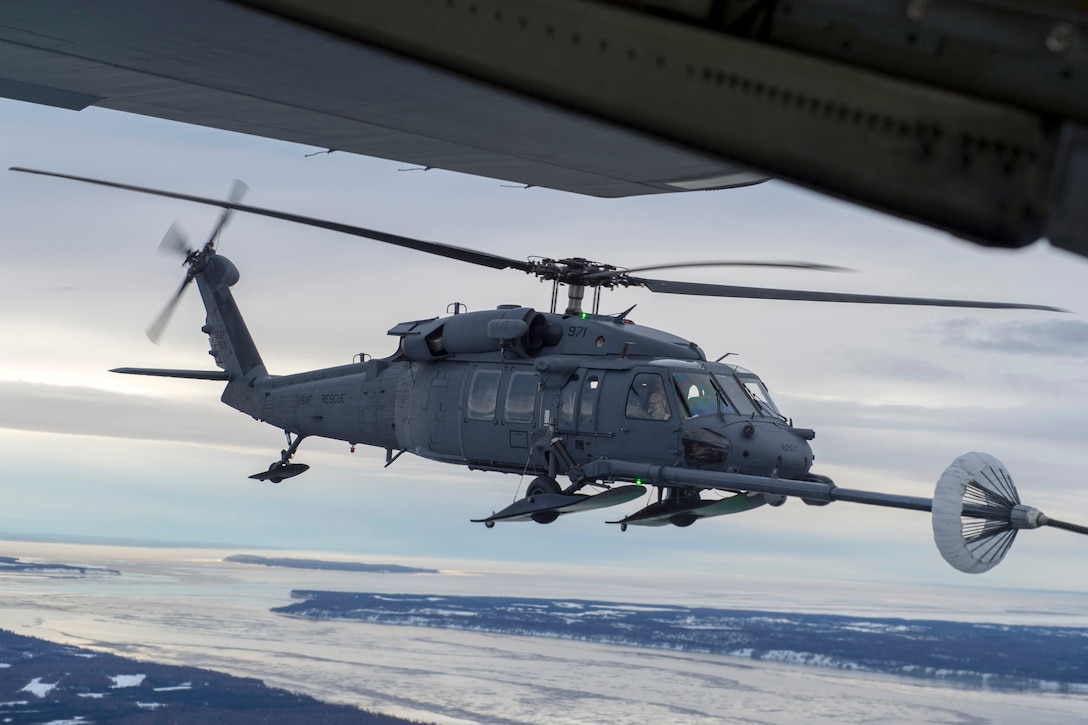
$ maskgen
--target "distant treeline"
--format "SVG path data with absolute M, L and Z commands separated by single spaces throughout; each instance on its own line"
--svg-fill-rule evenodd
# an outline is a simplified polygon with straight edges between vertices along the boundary
M 225 562 L 300 569 L 340 571 L 376 573 L 438 574 L 438 570 L 387 564 L 371 564 L 359 562 L 328 561 L 313 559 L 267 557 L 241 554 L 225 557 Z
M 507 597 L 386 594 L 319 591 L 293 591 L 292 597 L 303 600 L 272 611 L 319 620 L 344 619 L 371 623 L 444 628 L 513 635 L 557 638 L 599 643 L 741 657 L 756 660 L 901 675 L 984 689 L 1029 690 L 1088 695 L 1088 629 L 1080 628 L 877 618 L 623 603 L 567 599 L 560 600 Z
M 0 574 L 7 573 L 22 573 L 76 575 L 83 576 L 120 575 L 119 571 L 111 569 L 62 564 L 52 563 L 26 563 L 15 557 L 0 556 Z

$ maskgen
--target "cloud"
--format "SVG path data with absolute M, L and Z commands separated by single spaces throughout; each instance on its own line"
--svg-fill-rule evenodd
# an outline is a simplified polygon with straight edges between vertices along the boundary
M 1088 358 L 1088 323 L 1073 319 L 1034 321 L 1017 321 L 984 325 L 975 320 L 962 318 L 945 322 L 941 327 L 944 343 L 981 351 L 1022 354 L 1045 355 L 1067 358 Z
M 218 445 L 227 444 L 262 445 L 256 431 L 264 431 L 264 426 L 248 425 L 246 420 L 218 403 L 219 388 L 197 388 L 192 402 L 166 398 L 120 393 L 83 386 L 66 386 L 18 381 L 0 381 L 0 428 L 49 433 Z
M 863 359 L 855 361 L 850 367 L 851 372 L 874 377 L 892 379 L 898 381 L 931 382 L 951 382 L 964 380 L 965 374 L 920 358 L 895 355 L 882 356 L 873 355 Z
M 796 420 L 812 421 L 817 425 L 871 429 L 912 430 L 945 432 L 954 431 L 981 430 L 997 434 L 1010 434 L 1022 432 L 1026 427 L 1035 434 L 1053 435 L 1063 433 L 1062 438 L 1069 441 L 1082 440 L 1083 430 L 1065 431 L 1069 425 L 1077 423 L 1088 426 L 1088 411 L 1081 406 L 1072 406 L 1055 403 L 1044 405 L 1037 399 L 1026 397 L 1015 405 L 987 406 L 991 399 L 979 395 L 975 404 L 923 405 L 895 404 L 873 404 L 848 400 L 830 400 L 797 397 L 791 401 L 790 412 Z

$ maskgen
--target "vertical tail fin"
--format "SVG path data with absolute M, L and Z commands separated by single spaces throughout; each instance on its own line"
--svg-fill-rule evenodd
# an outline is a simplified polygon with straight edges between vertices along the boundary
M 257 397 L 254 390 L 256 383 L 269 376 L 250 333 L 239 311 L 230 289 L 239 279 L 238 269 L 229 260 L 210 251 L 204 264 L 194 276 L 207 312 L 206 322 L 202 329 L 209 337 L 210 353 L 218 366 L 228 374 L 229 381 L 222 400 L 233 407 L 256 416 L 262 403 Z

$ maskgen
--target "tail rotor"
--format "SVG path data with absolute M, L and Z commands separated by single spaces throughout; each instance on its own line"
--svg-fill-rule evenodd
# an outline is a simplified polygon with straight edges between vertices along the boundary
M 229 207 L 224 207 L 204 246 L 205 251 L 214 248 L 223 229 L 235 210 Z M 227 201 L 231 204 L 238 204 L 248 190 L 248 185 L 241 181 L 236 179 L 233 183 Z
M 234 211 L 229 207 L 224 207 L 206 242 L 199 250 L 191 248 L 188 235 L 178 222 L 174 222 L 167 231 L 158 247 L 158 252 L 184 257 L 184 264 L 187 268 L 186 276 L 174 294 L 146 331 L 147 337 L 154 343 L 158 343 L 186 289 L 206 262 L 209 255 L 214 253 L 215 246 L 222 231 Z M 240 180 L 235 180 L 227 199 L 229 204 L 237 204 L 248 190 L 248 186 Z
M 171 318 L 176 307 L 183 295 L 187 287 L 193 281 L 193 275 L 188 273 L 175 293 L 169 300 L 163 309 L 146 330 L 146 335 L 151 342 L 158 344 L 167 324 Z
M 175 221 L 169 228 L 160 243 L 157 251 L 161 254 L 169 254 L 186 258 L 193 252 L 189 245 L 189 239 L 188 235 L 182 227 L 179 222 Z

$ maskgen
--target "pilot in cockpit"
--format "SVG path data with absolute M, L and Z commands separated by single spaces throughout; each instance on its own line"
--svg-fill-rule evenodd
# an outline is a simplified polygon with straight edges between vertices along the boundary
M 668 420 L 672 417 L 663 382 L 661 376 L 655 373 L 641 373 L 636 375 L 629 392 L 626 408 L 627 418 L 657 420 Z

